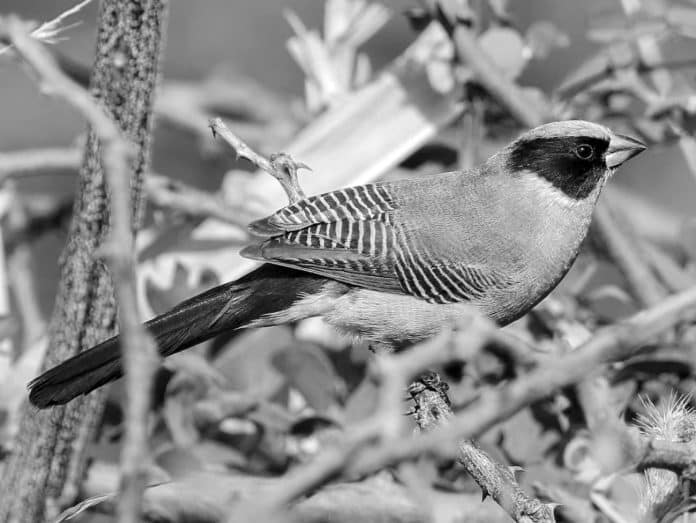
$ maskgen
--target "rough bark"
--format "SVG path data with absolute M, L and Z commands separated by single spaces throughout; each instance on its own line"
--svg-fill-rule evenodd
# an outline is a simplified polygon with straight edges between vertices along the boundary
M 131 174 L 134 227 L 138 225 L 144 207 L 141 196 L 142 176 L 148 167 L 154 98 L 167 11 L 166 0 L 103 0 L 100 7 L 96 58 L 90 83 L 90 91 L 108 111 L 138 149 Z M 60 259 L 61 277 L 50 329 L 50 348 L 43 364 L 45 368 L 73 355 L 112 334 L 116 324 L 116 305 L 110 276 L 98 252 L 109 231 L 109 203 L 104 181 L 100 147 L 94 133 L 89 131 L 67 245 Z M 0 479 L 0 521 L 28 523 L 50 520 L 61 506 L 72 501 L 76 494 L 86 461 L 86 445 L 92 438 L 102 413 L 104 391 L 74 401 L 67 406 L 40 412 L 28 405 L 24 407 L 18 436 Z

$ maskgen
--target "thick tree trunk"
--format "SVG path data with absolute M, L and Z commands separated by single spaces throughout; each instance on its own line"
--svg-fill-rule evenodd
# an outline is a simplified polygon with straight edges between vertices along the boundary
M 166 0 L 101 0 L 96 59 L 90 84 L 92 93 L 112 115 L 137 148 L 132 174 L 133 217 L 135 227 L 140 220 L 143 206 L 141 195 L 142 176 L 148 165 L 154 100 L 167 11 Z M 86 445 L 92 438 L 102 413 L 103 391 L 72 402 L 67 406 L 40 412 L 27 404 L 23 410 L 19 433 L 0 479 L 0 521 L 28 523 L 49 521 L 64 504 L 73 501 L 84 470 Z M 61 259 L 62 274 L 50 329 L 50 347 L 44 365 L 44 369 L 112 335 L 115 327 L 116 305 L 113 296 L 112 282 L 105 265 L 99 258 L 98 250 L 109 231 L 109 206 L 103 176 L 100 147 L 94 133 L 89 132 L 73 217 L 66 248 Z

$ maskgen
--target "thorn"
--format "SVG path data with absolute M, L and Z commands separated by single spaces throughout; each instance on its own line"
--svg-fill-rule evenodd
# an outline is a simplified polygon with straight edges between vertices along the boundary
M 252 158 L 248 155 L 243 152 L 239 152 L 238 150 L 235 150 L 236 160 L 238 160 L 241 158 L 246 159 L 246 160 L 251 162 L 254 163 Z
M 302 162 L 297 162 L 295 165 L 295 166 L 297 170 L 302 169 L 308 170 L 313 173 L 313 169 L 306 164 Z
M 417 409 L 414 407 L 410 409 L 403 413 L 403 415 L 407 416 L 411 416 L 417 413 Z
M 487 490 L 486 489 L 482 489 L 482 493 L 481 502 L 484 502 L 489 495 Z
M 513 478 L 513 479 L 517 480 L 517 473 L 522 472 L 524 472 L 525 468 L 518 466 L 509 466 L 508 469 Z

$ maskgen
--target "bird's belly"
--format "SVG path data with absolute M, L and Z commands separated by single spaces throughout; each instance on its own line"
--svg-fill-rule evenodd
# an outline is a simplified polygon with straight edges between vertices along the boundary
M 525 283 L 489 293 L 485 298 L 476 301 L 447 304 L 434 304 L 412 296 L 374 291 L 360 288 L 356 288 L 335 299 L 328 311 L 324 312 L 323 316 L 327 322 L 342 332 L 359 337 L 367 341 L 398 346 L 410 344 L 425 340 L 435 335 L 443 328 L 475 312 L 486 316 L 502 326 L 522 316 L 547 295 L 550 289 L 538 287 L 532 280 Z
M 433 304 L 411 296 L 360 289 L 355 289 L 336 299 L 331 309 L 323 315 L 327 322 L 338 329 L 349 334 L 358 336 L 368 341 L 399 346 L 418 342 L 429 338 L 436 334 L 444 327 L 453 324 L 457 319 L 464 318 L 478 308 L 475 303 Z

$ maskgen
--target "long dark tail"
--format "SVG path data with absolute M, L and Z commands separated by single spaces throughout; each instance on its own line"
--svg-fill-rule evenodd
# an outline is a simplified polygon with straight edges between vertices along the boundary
M 149 321 L 145 324 L 156 340 L 161 356 L 166 357 L 191 347 L 223 332 L 243 327 L 267 314 L 285 311 L 300 297 L 320 292 L 327 279 L 292 269 L 266 264 L 238 280 L 221 285 L 183 302 L 168 312 Z M 119 344 L 119 337 L 115 336 L 55 366 L 33 380 L 29 385 L 29 398 L 32 404 L 40 408 L 64 404 L 76 397 L 85 394 L 122 376 L 121 350 Z

